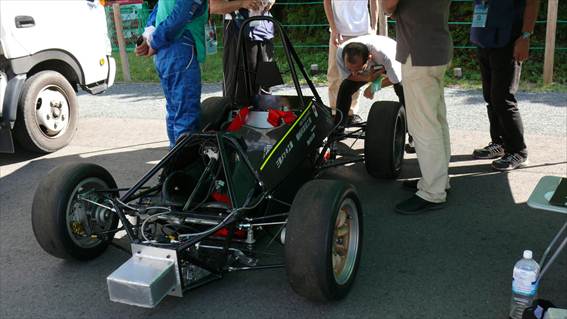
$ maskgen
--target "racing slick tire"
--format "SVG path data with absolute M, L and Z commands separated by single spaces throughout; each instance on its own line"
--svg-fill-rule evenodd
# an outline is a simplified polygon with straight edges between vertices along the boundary
M 368 172 L 371 176 L 378 178 L 395 178 L 400 174 L 404 155 L 405 137 L 407 128 L 405 108 L 399 102 L 389 101 L 378 101 L 372 105 L 368 116 L 367 123 L 364 146 L 365 165 Z
M 229 111 L 231 104 L 230 99 L 223 97 L 209 97 L 204 100 L 201 104 L 200 124 L 199 126 L 201 131 L 206 130 L 219 130 L 221 125 L 224 120 L 227 120 L 227 112 Z
M 25 82 L 18 105 L 17 118 L 14 130 L 14 135 L 20 146 L 30 151 L 38 153 L 50 153 L 58 150 L 69 144 L 77 130 L 79 106 L 76 94 L 72 86 L 63 75 L 54 71 L 42 71 L 28 78 Z
M 105 206 L 111 205 L 99 194 L 93 190 L 116 189 L 116 184 L 110 173 L 102 167 L 94 164 L 86 163 L 72 163 L 63 165 L 49 172 L 36 189 L 32 206 L 32 226 L 35 237 L 42 248 L 51 255 L 64 259 L 91 260 L 102 254 L 114 237 L 114 232 L 109 231 L 117 229 L 118 219 L 116 214 L 104 208 L 78 198 L 79 194 L 90 201 L 100 203 Z M 108 232 L 102 235 L 94 237 L 88 234 L 94 232 Z
M 339 180 L 312 180 L 305 184 L 298 192 L 293 201 L 289 214 L 285 236 L 285 263 L 289 282 L 294 291 L 300 295 L 314 301 L 331 301 L 343 298 L 349 291 L 354 281 L 359 265 L 362 250 L 363 216 L 359 199 L 354 186 Z

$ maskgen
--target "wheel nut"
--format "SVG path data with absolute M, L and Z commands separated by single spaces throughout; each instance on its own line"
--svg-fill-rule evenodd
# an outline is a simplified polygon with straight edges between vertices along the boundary
M 47 115 L 46 116 L 47 120 L 51 120 L 49 119 L 51 118 L 49 114 Z

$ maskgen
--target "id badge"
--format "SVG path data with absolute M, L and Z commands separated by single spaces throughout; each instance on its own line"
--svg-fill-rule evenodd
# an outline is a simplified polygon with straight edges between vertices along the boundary
M 215 25 L 209 19 L 209 24 L 208 22 L 205 26 L 205 34 L 206 54 L 208 55 L 212 55 L 217 53 L 217 47 L 218 43 L 217 41 Z
M 489 7 L 487 3 L 483 2 L 484 3 L 475 5 L 474 10 L 473 16 L 472 27 L 482 28 L 486 27 L 487 17 L 488 13 L 488 9 Z

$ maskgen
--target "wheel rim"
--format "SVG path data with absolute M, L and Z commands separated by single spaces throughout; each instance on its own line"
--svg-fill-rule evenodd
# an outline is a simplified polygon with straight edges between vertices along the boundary
M 353 273 L 357 259 L 359 244 L 359 237 L 360 231 L 359 227 L 358 210 L 355 202 L 351 199 L 347 197 L 341 204 L 335 223 L 332 251 L 332 262 L 334 278 L 339 285 L 345 284 L 351 277 Z
M 54 138 L 64 133 L 68 127 L 70 110 L 68 101 L 62 88 L 53 85 L 49 85 L 40 90 L 35 102 L 35 112 L 37 122 L 42 133 L 49 138 Z
M 405 141 L 405 132 L 406 134 L 405 122 L 403 118 L 399 112 L 397 118 L 396 116 L 396 121 L 394 129 L 394 133 L 393 154 L 393 163 L 396 170 L 400 167 L 403 160 Z
M 108 189 L 108 185 L 102 180 L 98 178 L 92 177 L 82 181 L 74 188 L 67 206 L 66 215 L 66 224 L 68 233 L 72 241 L 78 246 L 82 248 L 91 248 L 100 244 L 103 241 L 97 237 L 92 237 L 88 235 L 89 233 L 107 231 L 112 227 L 112 212 L 87 201 L 79 199 L 79 195 L 91 201 L 100 202 L 101 198 L 94 190 Z

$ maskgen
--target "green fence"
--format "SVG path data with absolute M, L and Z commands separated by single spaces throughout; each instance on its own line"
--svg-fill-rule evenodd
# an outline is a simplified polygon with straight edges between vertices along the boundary
M 143 33 L 146 22 L 151 11 L 148 7 L 146 3 L 142 4 L 136 4 L 120 5 L 120 13 L 122 20 L 123 33 L 126 45 L 126 50 L 131 52 L 135 49 L 137 37 Z M 114 14 L 112 6 L 105 7 L 107 21 L 108 31 L 111 41 L 113 51 L 118 51 L 118 41 L 116 35 L 116 30 L 114 22 Z
M 148 17 L 151 10 L 148 7 L 146 3 L 142 4 L 123 5 L 120 10 L 123 22 L 124 35 L 127 49 L 130 52 L 134 50 L 137 37 L 142 33 Z M 324 16 L 320 18 L 326 23 L 304 23 L 282 24 L 290 32 L 296 31 L 301 32 L 306 30 L 314 30 L 326 32 L 329 26 L 326 22 L 326 18 Z M 111 38 L 113 50 L 118 52 L 118 46 L 117 42 L 113 16 L 112 7 L 106 7 L 107 19 L 109 31 Z M 291 10 L 295 6 L 317 5 L 322 7 L 323 1 L 306 1 L 304 2 L 276 2 L 275 6 L 282 7 L 290 7 Z M 326 39 L 324 42 L 312 43 L 298 43 L 294 44 L 294 48 L 328 48 L 328 43 Z M 468 39 L 456 39 L 454 49 L 471 49 L 476 48 L 468 43 Z M 450 27 L 457 27 L 461 26 L 469 28 L 471 21 L 449 21 Z M 217 31 L 221 37 L 222 30 L 221 15 L 213 16 L 217 22 Z M 546 48 L 541 44 L 537 43 L 530 48 L 533 50 L 543 50 Z M 558 28 L 567 24 L 567 20 L 557 20 Z M 556 46 L 555 51 L 567 51 L 567 46 Z M 474 0 L 453 0 L 452 3 L 469 3 Z M 538 20 L 535 25 L 544 25 L 548 22 L 544 20 Z M 395 20 L 389 20 L 388 23 L 391 27 L 396 23 Z M 393 36 L 393 30 L 389 31 Z M 222 48 L 221 44 L 218 48 Z

